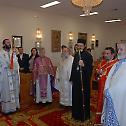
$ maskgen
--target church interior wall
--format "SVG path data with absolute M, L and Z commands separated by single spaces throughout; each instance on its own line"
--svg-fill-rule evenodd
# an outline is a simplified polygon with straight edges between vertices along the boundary
M 62 15 L 49 14 L 37 11 L 29 10 L 21 8 L 12 7 L 4 6 L 0 6 L 0 39 L 1 43 L 4 38 L 11 38 L 12 35 L 16 35 L 23 36 L 23 46 L 24 50 L 26 53 L 30 53 L 30 48 L 34 47 L 36 39 L 35 40 L 36 30 L 39 27 L 42 31 L 43 36 L 42 41 L 42 45 L 46 50 L 46 54 L 51 58 L 53 62 L 57 65 L 59 57 L 60 57 L 60 52 L 57 53 L 51 52 L 51 30 L 60 30 L 61 32 L 61 44 L 69 45 L 68 44 L 69 40 L 68 39 L 68 33 L 73 31 L 74 35 L 73 43 L 76 43 L 76 41 L 78 37 L 78 32 L 87 33 L 87 46 L 90 47 L 91 42 L 91 35 L 94 34 L 96 35 L 96 38 L 99 42 L 99 46 L 95 48 L 92 52 L 94 59 L 97 59 L 101 54 L 103 50 L 106 46 L 110 46 L 115 47 L 115 43 L 119 41 L 120 40 L 126 40 L 126 26 L 117 23 L 109 24 L 102 22 L 93 21 L 87 18 L 79 18 L 77 19 L 73 17 L 61 16 Z

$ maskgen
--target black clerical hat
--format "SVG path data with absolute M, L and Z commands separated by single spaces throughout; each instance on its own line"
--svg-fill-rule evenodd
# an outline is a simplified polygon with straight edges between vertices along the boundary
M 82 39 L 78 39 L 77 42 L 77 43 L 81 43 L 85 45 L 86 44 L 86 40 Z

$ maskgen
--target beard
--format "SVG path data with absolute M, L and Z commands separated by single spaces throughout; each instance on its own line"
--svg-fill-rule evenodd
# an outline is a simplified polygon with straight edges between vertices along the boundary
M 64 54 L 62 53 L 61 55 L 62 59 L 67 59 L 68 58 L 68 54 Z
M 10 50 L 11 49 L 11 45 L 6 45 L 6 44 L 2 47 L 5 49 Z

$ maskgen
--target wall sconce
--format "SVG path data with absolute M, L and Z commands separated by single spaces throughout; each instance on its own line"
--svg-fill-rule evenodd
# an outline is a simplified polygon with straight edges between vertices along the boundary
M 94 42 L 96 41 L 96 36 L 93 34 L 91 37 L 91 41 Z
M 94 50 L 96 40 L 96 36 L 93 34 L 91 37 L 91 49 Z
M 37 27 L 36 34 L 36 38 L 35 47 L 37 48 L 41 48 L 41 44 L 42 36 L 42 32 L 39 27 L 38 29 Z
M 69 34 L 69 41 L 72 41 L 73 39 L 73 33 L 71 32 L 69 32 L 68 36 Z
M 70 32 L 69 31 L 68 36 L 69 39 L 68 46 L 70 50 L 70 53 L 73 54 L 73 41 L 72 43 L 74 36 L 73 38 L 73 34 L 74 33 Z
M 37 40 L 41 41 L 42 37 L 42 31 L 38 28 L 37 27 L 36 34 L 36 40 L 39 41 Z
M 36 43 L 35 41 L 35 47 L 37 48 L 41 48 L 41 41 L 37 41 Z

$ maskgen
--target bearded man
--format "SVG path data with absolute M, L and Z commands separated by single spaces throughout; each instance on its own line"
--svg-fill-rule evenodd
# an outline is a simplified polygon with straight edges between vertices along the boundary
M 0 50 L 0 87 L 1 103 L 2 109 L 1 109 L 3 113 L 7 114 L 13 112 L 14 112 L 18 109 L 16 108 L 20 108 L 19 101 L 19 88 L 20 84 L 19 79 L 20 81 L 19 76 L 19 67 L 16 55 L 16 52 L 11 50 L 11 41 L 8 39 L 4 39 L 3 42 L 3 48 L 4 49 Z
M 52 98 L 51 83 L 51 75 L 53 78 L 55 74 L 54 67 L 50 58 L 45 55 L 46 51 L 45 53 L 45 48 L 41 48 L 40 51 L 40 56 L 35 59 L 33 68 L 33 72 L 34 80 L 33 78 L 34 83 L 36 86 L 36 103 L 42 102 L 43 103 L 50 103 L 52 102 Z
M 101 62 L 101 64 L 100 62 L 97 69 L 97 73 L 99 77 L 98 78 L 98 100 L 96 114 L 95 121 L 95 125 L 98 126 L 96 125 L 101 125 L 101 119 L 103 104 L 103 99 L 104 101 L 103 96 L 103 94 L 105 82 L 109 72 L 113 65 L 117 62 L 117 58 L 115 58 L 115 52 L 114 48 L 110 47 L 106 47 L 104 50 L 104 58 Z
M 70 80 L 72 65 L 74 57 L 70 55 L 69 49 L 65 46 L 63 48 L 62 46 L 61 60 L 56 72 L 56 79 L 55 88 L 59 90 L 60 94 L 60 104 L 66 106 L 72 106 L 72 83 L 68 80 Z
M 117 54 L 118 62 L 115 64 L 114 64 L 109 73 L 107 79 L 105 83 L 104 94 L 104 102 L 102 114 L 102 119 L 101 117 L 102 122 L 102 126 L 124 126 L 126 125 L 126 121 L 125 117 L 126 113 L 126 79 L 126 70 L 125 72 L 126 66 L 126 43 L 125 41 L 121 41 L 117 43 L 117 48 L 118 52 Z
M 92 55 L 88 52 L 86 50 L 86 40 L 80 39 L 77 40 L 78 49 L 79 49 L 78 53 L 75 54 L 72 66 L 71 77 L 70 76 L 70 81 L 72 81 L 72 118 L 79 121 L 85 121 L 89 119 L 90 119 L 90 84 L 92 72 L 92 67 L 93 59 Z

